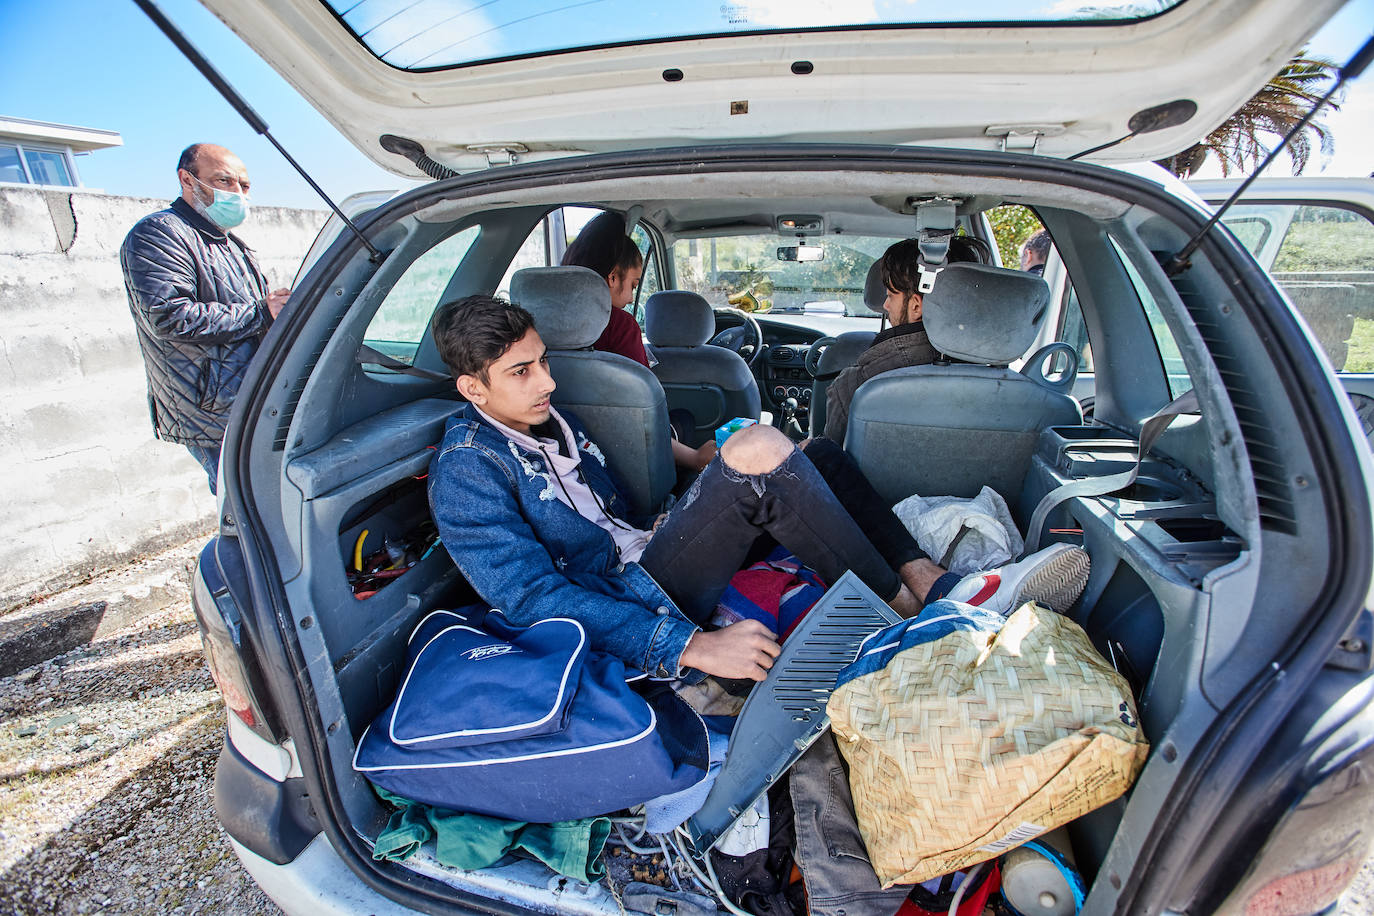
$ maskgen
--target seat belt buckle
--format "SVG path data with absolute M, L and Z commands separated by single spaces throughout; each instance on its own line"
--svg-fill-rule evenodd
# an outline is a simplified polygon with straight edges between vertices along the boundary
M 929 294 L 933 289 L 936 277 L 943 268 L 939 267 L 930 267 L 923 263 L 918 266 L 919 281 L 918 284 L 918 291 L 923 296 Z

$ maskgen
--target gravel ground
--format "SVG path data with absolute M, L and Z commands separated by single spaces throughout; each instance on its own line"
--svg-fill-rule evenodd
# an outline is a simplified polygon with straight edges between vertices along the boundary
M 146 611 L 139 620 L 55 659 L 0 680 L 0 872 L 0 913 L 209 913 L 254 916 L 281 912 L 253 883 L 236 858 L 214 816 L 212 800 L 214 766 L 223 738 L 225 711 L 204 663 L 187 587 L 178 601 Z M 165 553 L 182 578 L 203 540 Z M 140 588 L 124 569 L 105 589 Z M 144 565 L 162 570 L 168 564 L 154 561 Z M 88 600 L 91 586 L 75 602 Z M 65 602 L 62 595 L 45 603 Z
M 62 607 L 97 600 L 142 600 L 144 607 L 132 623 L 101 635 L 91 643 L 0 681 L 0 913 L 223 914 L 227 916 L 263 916 L 282 912 L 253 883 L 238 862 L 214 816 L 212 798 L 214 766 L 223 738 L 225 711 L 203 661 L 198 630 L 190 607 L 187 571 L 203 541 L 198 540 L 144 560 L 72 592 L 47 599 L 45 607 Z M 1374 864 L 1366 863 L 1341 905 L 1339 916 L 1374 916 Z M 157 581 L 150 601 L 146 579 Z

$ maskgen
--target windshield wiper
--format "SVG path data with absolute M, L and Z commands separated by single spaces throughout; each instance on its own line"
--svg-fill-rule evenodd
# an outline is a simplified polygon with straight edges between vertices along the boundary
M 139 7 L 254 130 L 266 138 L 347 226 L 368 250 L 373 263 L 380 263 L 386 256 L 371 243 L 361 231 L 335 204 L 313 179 L 273 137 L 267 124 L 208 61 L 150 0 L 133 0 Z
M 1359 76 L 1374 58 L 1374 36 L 1371 36 L 1343 68 L 1339 70 L 1335 82 L 1325 94 L 1298 123 L 1291 128 L 1283 138 L 1269 153 L 1260 165 L 1245 179 L 1199 231 L 1176 253 L 1162 264 L 1166 275 L 1172 277 L 1189 268 L 1191 255 L 1195 252 L 1208 232 L 1215 226 L 1225 213 L 1297 134 L 1301 132 L 1316 114 L 1345 82 Z

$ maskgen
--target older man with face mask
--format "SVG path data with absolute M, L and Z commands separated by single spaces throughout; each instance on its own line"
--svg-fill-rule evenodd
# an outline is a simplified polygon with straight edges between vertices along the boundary
M 127 293 L 147 374 L 150 412 L 157 438 L 184 445 L 204 468 L 214 494 L 222 438 L 232 402 L 264 332 L 289 298 L 289 289 L 271 290 L 250 249 L 231 231 L 248 217 L 249 178 L 241 160 L 226 148 L 199 142 L 183 150 L 176 170 L 182 194 L 167 208 L 141 219 L 128 234 L 119 252 Z

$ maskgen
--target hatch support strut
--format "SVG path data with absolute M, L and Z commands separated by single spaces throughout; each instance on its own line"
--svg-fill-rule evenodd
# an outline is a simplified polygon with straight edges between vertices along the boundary
M 268 125 L 209 62 L 200 53 L 166 16 L 149 0 L 133 0 L 139 7 L 254 130 L 266 138 L 347 226 L 367 249 L 373 263 L 379 263 L 386 257 L 366 237 L 361 231 L 335 204 L 313 179 L 277 141 L 271 134 Z

